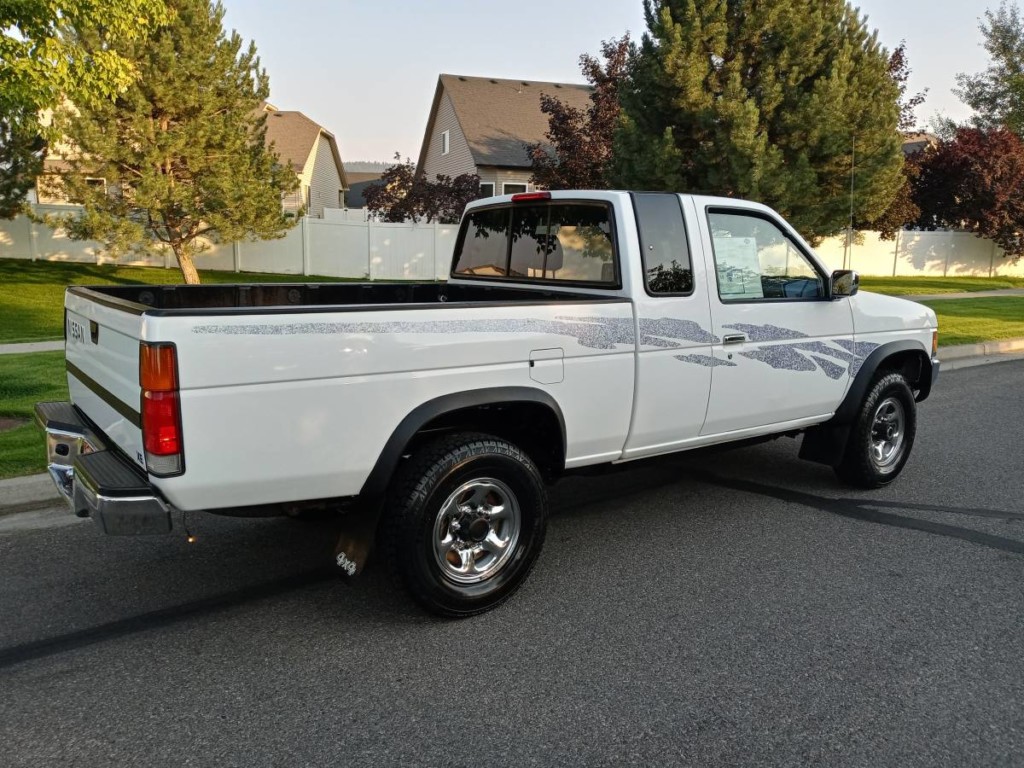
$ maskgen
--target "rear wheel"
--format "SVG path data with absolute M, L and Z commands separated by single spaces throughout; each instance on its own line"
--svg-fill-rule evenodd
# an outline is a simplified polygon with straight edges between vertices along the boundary
M 542 478 L 534 462 L 518 447 L 497 437 L 476 433 L 456 433 L 421 446 L 399 471 L 394 482 L 378 539 L 392 572 L 423 608 L 447 617 L 466 617 L 489 610 L 509 598 L 524 581 L 542 547 L 546 525 L 547 500 Z
M 916 406 L 911 388 L 900 373 L 889 372 L 878 375 L 861 406 L 851 430 L 842 461 L 836 468 L 839 478 L 856 487 L 870 489 L 887 485 L 899 475 L 909 457 L 916 434 Z

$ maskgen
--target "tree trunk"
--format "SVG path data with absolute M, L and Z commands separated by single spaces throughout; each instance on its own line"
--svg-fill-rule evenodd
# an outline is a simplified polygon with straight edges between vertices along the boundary
M 192 258 L 191 250 L 186 247 L 181 246 L 175 247 L 171 246 L 174 252 L 179 266 L 186 284 L 200 284 L 200 279 Z

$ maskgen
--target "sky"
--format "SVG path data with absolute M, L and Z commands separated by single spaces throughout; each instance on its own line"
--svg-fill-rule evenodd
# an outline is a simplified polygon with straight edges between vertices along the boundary
M 446 0 L 442 2 L 419 0 L 222 0 L 226 8 L 225 27 L 237 30 L 246 41 L 254 40 L 271 82 L 271 102 L 281 110 L 300 110 L 336 135 L 343 161 L 390 161 L 396 153 L 416 160 L 439 73 L 558 82 L 583 82 L 577 61 L 582 53 L 599 54 L 601 41 L 631 33 L 637 40 L 645 29 L 641 0 Z M 960 121 L 971 113 L 952 93 L 957 72 L 978 73 L 988 65 L 978 21 L 988 7 L 994 8 L 999 0 L 861 0 L 856 3 L 889 51 L 905 39 L 911 71 L 909 92 L 928 90 L 927 100 L 917 111 L 918 122 L 924 127 L 937 112 Z

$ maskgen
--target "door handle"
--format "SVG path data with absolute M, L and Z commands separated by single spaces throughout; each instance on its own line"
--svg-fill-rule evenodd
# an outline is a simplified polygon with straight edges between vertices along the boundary
M 723 337 L 723 345 L 738 344 L 747 341 L 747 335 L 742 333 L 737 334 L 728 334 Z

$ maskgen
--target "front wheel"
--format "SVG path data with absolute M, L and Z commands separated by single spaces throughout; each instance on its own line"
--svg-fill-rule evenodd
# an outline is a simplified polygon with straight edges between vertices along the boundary
M 378 539 L 390 569 L 416 600 L 429 611 L 447 617 L 466 617 L 494 608 L 508 598 L 522 584 L 541 550 L 546 526 L 547 501 L 542 476 L 533 461 L 515 445 L 497 437 L 476 433 L 457 433 L 437 439 L 419 448 L 396 475 Z
M 864 400 L 853 424 L 842 461 L 835 469 L 841 479 L 853 486 L 868 489 L 878 488 L 892 482 L 900 473 L 909 457 L 916 434 L 916 406 L 911 388 L 901 374 L 892 372 L 878 375 Z

